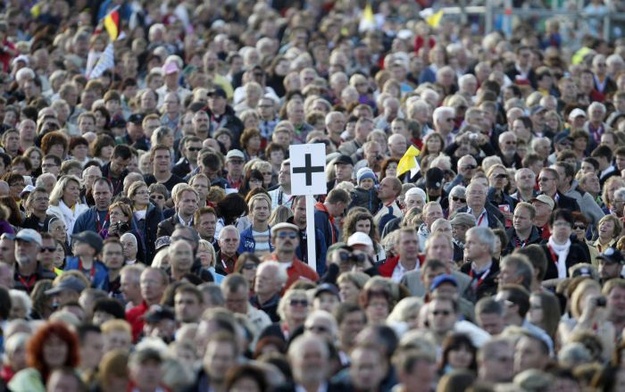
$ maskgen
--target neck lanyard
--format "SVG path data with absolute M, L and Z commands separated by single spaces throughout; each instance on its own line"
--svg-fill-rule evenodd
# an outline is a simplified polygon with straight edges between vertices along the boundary
M 484 210 L 480 215 L 476 226 L 479 227 L 480 227 L 482 223 L 486 213 L 486 210 Z
M 89 279 L 91 283 L 94 283 L 95 275 L 95 260 L 93 260 L 91 268 L 89 274 Z M 83 266 L 82 261 L 79 257 L 78 264 L 78 269 L 82 272 L 84 273 L 84 269 Z
M 553 248 L 549 243 L 547 246 L 551 256 L 552 260 L 554 263 L 554 264 L 558 265 L 559 261 L 559 257 L 556 253 Z
M 96 220 L 97 232 L 99 233 L 101 230 L 105 228 L 108 223 L 110 218 L 109 215 L 109 213 L 108 210 L 105 216 L 103 224 L 100 220 L 100 215 L 99 211 L 96 210 Z
M 26 289 L 27 293 L 31 291 L 31 287 L 36 283 L 36 274 L 33 274 L 29 276 L 25 280 L 18 272 L 18 279 Z
M 478 278 L 477 283 L 477 287 L 478 287 L 483 283 L 484 279 L 488 276 L 490 272 L 490 268 L 489 268 Z M 474 273 L 475 275 L 473 268 L 472 268 L 469 273 L 470 276 L 473 280 L 474 278 Z

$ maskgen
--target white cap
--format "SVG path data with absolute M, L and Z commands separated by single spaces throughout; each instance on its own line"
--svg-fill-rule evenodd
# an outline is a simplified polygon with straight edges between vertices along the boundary
M 373 250 L 373 242 L 370 237 L 366 234 L 361 232 L 356 232 L 349 237 L 347 241 L 347 245 L 349 246 L 360 245 L 364 245 L 369 247 Z
M 574 119 L 580 116 L 584 117 L 585 118 L 587 117 L 586 113 L 581 109 L 580 108 L 576 108 L 572 110 L 569 115 L 569 119 Z

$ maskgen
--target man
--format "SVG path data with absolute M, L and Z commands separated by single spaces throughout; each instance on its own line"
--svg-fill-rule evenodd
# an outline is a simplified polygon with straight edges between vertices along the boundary
M 91 165 L 84 169 L 82 175 L 83 183 L 83 187 L 81 190 L 81 198 L 82 202 L 92 207 L 95 203 L 93 199 L 93 194 L 92 190 L 94 182 L 99 178 L 103 177 L 101 169 L 99 165 Z M 123 180 L 122 185 L 123 187 Z
M 338 305 L 334 312 L 334 314 L 338 327 L 338 343 L 340 350 L 344 353 L 349 353 L 356 343 L 356 337 L 366 325 L 366 317 L 364 311 L 357 304 L 344 302 Z M 349 358 L 343 358 L 342 361 L 345 365 Z
M 381 147 L 379 143 L 375 141 L 367 141 L 362 148 L 362 159 L 359 160 L 354 167 L 354 171 L 357 172 L 363 167 L 367 167 L 375 172 L 379 172 L 381 169 L 381 165 L 383 157 L 381 154 Z
M 419 251 L 424 251 L 426 241 L 431 233 L 432 224 L 438 219 L 443 218 L 443 211 L 440 204 L 433 201 L 426 204 L 423 208 L 423 212 L 422 214 L 424 222 L 420 225 L 418 229 L 419 243 Z
M 510 382 L 515 374 L 514 370 L 514 366 L 513 346 L 509 340 L 505 338 L 496 338 L 487 342 L 479 349 L 477 357 L 478 369 L 478 379 L 481 381 L 494 384 Z
M 197 391 L 201 390 L 212 391 L 225 391 L 225 376 L 229 369 L 233 368 L 237 364 L 238 352 L 238 344 L 233 332 L 227 332 L 224 330 L 218 330 L 218 332 L 210 334 L 205 345 L 205 349 L 202 360 L 202 366 L 192 386 L 189 390 Z
M 559 193 L 575 200 L 580 208 L 581 212 L 588 218 L 593 225 L 597 225 L 599 221 L 605 214 L 590 193 L 585 192 L 577 186 L 579 185 L 575 179 L 576 171 L 575 166 L 567 162 L 556 162 L 552 167 L 557 171 L 559 179 L 557 186 Z
M 346 121 L 345 115 L 341 112 L 336 111 L 332 111 L 327 114 L 325 118 L 326 130 L 330 140 L 334 145 L 337 149 L 342 143 L 341 135 L 345 129 Z
M 201 140 L 205 140 L 210 137 L 210 127 L 211 125 L 209 117 L 206 111 L 200 110 L 193 114 L 191 122 L 191 127 L 192 135 L 200 139 Z
M 126 319 L 132 326 L 133 339 L 136 341 L 143 329 L 144 325 L 143 316 L 151 306 L 159 304 L 166 288 L 169 282 L 169 278 L 164 270 L 152 267 L 148 267 L 141 273 L 140 282 L 140 287 L 142 302 L 133 308 L 126 311 Z
M 15 247 L 15 238 L 12 234 L 4 233 L 0 238 L 0 262 L 10 265 L 12 269 L 15 264 L 16 260 Z
M 434 340 L 437 346 L 440 347 L 443 341 L 448 334 L 453 331 L 458 319 L 458 305 L 457 301 L 450 297 L 443 297 L 439 296 L 433 298 L 427 305 L 427 315 L 428 329 L 431 333 Z
M 129 146 L 125 145 L 116 145 L 112 154 L 111 161 L 106 164 L 102 167 L 102 176 L 106 178 L 111 182 L 113 190 L 112 194 L 116 195 L 121 193 L 123 189 L 123 180 L 128 174 L 127 168 L 132 159 L 132 152 Z
M 42 174 L 53 174 L 56 178 L 59 176 L 61 164 L 62 162 L 60 158 L 56 155 L 48 154 L 43 157 L 42 162 Z M 51 193 L 51 188 L 50 191 Z
M 330 355 L 326 342 L 312 335 L 303 335 L 295 338 L 288 348 L 288 358 L 293 374 L 293 384 L 287 384 L 277 388 L 276 391 L 280 392 L 310 391 L 317 391 L 321 390 L 329 392 L 344 390 L 344 386 L 333 382 L 328 382 L 328 366 L 330 362 Z
M 228 188 L 235 190 L 239 190 L 243 184 L 244 177 L 243 170 L 243 166 L 245 162 L 245 156 L 242 151 L 235 149 L 231 149 L 228 153 L 226 157 L 226 162 L 225 167 L 227 172 L 226 179 L 228 184 Z
M 218 241 L 220 250 L 216 253 L 216 264 L 215 266 L 217 274 L 226 275 L 234 272 L 234 267 L 239 256 L 237 249 L 239 248 L 240 240 L 240 235 L 235 226 L 230 225 L 224 227 L 220 232 Z
M 419 261 L 418 257 L 420 240 L 416 232 L 413 228 L 405 227 L 400 229 L 396 238 L 395 248 L 398 252 L 398 256 L 389 259 L 383 264 L 378 267 L 381 276 L 388 277 L 398 283 L 404 278 L 405 274 L 411 271 L 415 271 L 419 269 Z
M 437 363 L 436 354 L 423 350 L 402 348 L 398 349 L 393 358 L 393 363 L 397 373 L 397 377 L 399 382 L 397 390 L 401 392 L 427 392 L 432 391 L 437 379 L 436 373 Z
M 161 119 L 161 126 L 171 129 L 175 136 L 175 140 L 179 140 L 181 136 L 179 127 L 181 122 L 182 113 L 180 107 L 181 102 L 179 98 L 176 94 L 172 93 L 167 93 L 164 97 L 162 104 L 158 106 L 162 114 Z
M 153 174 L 144 174 L 144 180 L 148 186 L 154 183 L 158 183 L 163 185 L 171 192 L 174 186 L 185 181 L 171 172 L 171 153 L 170 148 L 164 145 L 156 145 L 151 148 L 149 152 L 153 170 Z
M 257 112 L 260 117 L 259 130 L 260 131 L 262 140 L 266 141 L 270 140 L 272 134 L 276 126 L 279 121 L 277 114 L 277 106 L 275 101 L 271 97 L 267 96 L 263 96 L 259 101 L 257 109 Z M 327 119 L 326 122 L 327 125 Z
M 523 85 L 527 86 L 529 85 L 535 90 L 537 87 L 536 73 L 532 67 L 532 51 L 530 47 L 526 46 L 521 46 L 516 49 L 515 63 L 505 71 L 506 76 L 514 83 L 518 85 Z
M 508 284 L 517 284 L 525 288 L 528 292 L 534 287 L 534 283 L 540 284 L 540 282 L 534 282 L 535 272 L 533 267 L 528 258 L 522 254 L 514 253 L 503 258 L 500 262 L 500 271 L 498 279 L 498 284 L 500 288 Z
M 476 219 L 472 214 L 459 212 L 454 215 L 450 222 L 452 229 L 452 235 L 454 242 L 460 249 L 464 249 L 464 246 L 466 238 L 466 231 L 476 225 Z
M 467 212 L 472 214 L 475 218 L 477 227 L 489 228 L 493 229 L 503 227 L 502 223 L 504 220 L 502 213 L 494 206 L 490 203 L 487 203 L 487 187 L 482 184 L 475 182 L 471 182 L 466 190 L 466 196 L 467 206 L 459 209 L 458 212 Z
M 505 284 L 499 288 L 495 299 L 499 302 L 503 304 L 504 310 L 504 319 L 507 326 L 514 326 L 521 327 L 529 332 L 538 339 L 548 346 L 547 356 L 553 349 L 553 341 L 545 331 L 531 323 L 526 319 L 526 315 L 530 307 L 530 292 L 523 287 L 517 284 Z
M 351 157 L 347 155 L 341 155 L 334 160 L 334 165 L 335 177 L 334 181 L 328 181 L 327 186 L 328 191 L 331 191 L 338 184 L 344 181 L 351 182 L 353 181 L 354 171 L 354 166 L 353 161 Z
M 204 310 L 204 299 L 201 291 L 194 285 L 188 283 L 184 283 L 176 288 L 174 298 L 174 308 L 176 317 L 176 321 L 182 325 L 194 323 L 195 324 L 199 323 L 202 314 Z
M 374 217 L 374 221 L 381 232 L 384 228 L 384 227 L 391 219 L 404 217 L 402 211 L 397 201 L 402 189 L 401 181 L 395 177 L 387 177 L 380 181 L 378 192 L 378 197 L 383 205 Z
M 191 244 L 184 240 L 179 240 L 172 243 L 167 249 L 169 257 L 171 280 L 175 282 L 178 282 L 185 278 L 185 275 L 190 274 L 194 263 L 193 248 Z
M 14 129 L 8 129 L 3 133 L 1 138 L 2 142 L 2 146 L 5 153 L 9 155 L 12 159 L 21 153 L 20 148 L 20 141 L 19 132 Z
M 547 195 L 555 201 L 556 208 L 568 209 L 571 211 L 579 211 L 580 209 L 575 199 L 569 197 L 564 195 L 558 191 L 558 186 L 560 179 L 557 171 L 552 168 L 543 168 L 538 178 L 538 182 L 541 193 Z
M 14 288 L 20 290 L 30 293 L 33 289 L 37 281 L 44 279 L 49 279 L 54 280 L 57 276 L 51 271 L 46 270 L 38 263 L 37 259 L 42 243 L 42 239 L 40 234 L 34 230 L 30 229 L 22 229 L 17 234 L 15 238 L 15 259 L 17 263 L 14 276 Z
M 177 188 L 177 192 L 173 196 L 176 214 L 158 224 L 157 237 L 167 236 L 171 236 L 175 229 L 176 225 L 180 224 L 184 226 L 193 226 L 193 219 L 195 214 L 198 209 L 198 194 L 195 189 L 188 185 L 182 185 Z
M 613 279 L 618 279 L 623 278 L 621 274 L 623 265 L 625 264 L 625 259 L 620 251 L 614 248 L 607 248 L 604 252 L 597 256 L 596 259 L 599 265 L 598 270 L 600 279 L 603 284 Z
M 476 159 L 471 155 L 465 155 L 459 159 L 457 165 L 457 171 L 458 173 L 454 179 L 450 182 L 444 185 L 445 192 L 449 192 L 457 185 L 462 185 L 466 187 L 470 182 L 478 167 Z
M 127 265 L 132 265 L 138 262 L 137 258 L 139 249 L 138 247 L 139 243 L 138 236 L 130 232 L 124 234 L 120 237 L 120 241 L 123 248 L 123 253 L 124 263 Z
M 143 299 L 141 295 L 140 282 L 140 278 L 141 274 L 145 268 L 143 264 L 135 264 L 131 265 L 127 265 L 122 268 L 120 272 L 120 290 L 123 295 L 124 300 L 126 304 L 126 311 L 140 304 Z
M 494 297 L 484 297 L 475 304 L 475 308 L 476 324 L 492 336 L 496 336 L 502 333 L 505 327 L 504 311 L 503 304 L 496 301 Z
M 54 284 L 53 288 L 45 291 L 46 295 L 52 298 L 52 307 L 55 309 L 59 309 L 68 304 L 73 304 L 77 303 L 82 291 L 86 289 L 84 281 L 74 276 L 68 276 Z
M 49 194 L 44 188 L 38 187 L 31 192 L 26 201 L 26 205 L 28 214 L 22 223 L 22 228 L 28 228 L 33 229 L 41 233 L 44 232 L 48 232 L 48 225 L 53 216 L 46 213 L 49 206 Z
M 212 205 L 211 204 L 208 199 L 209 190 L 211 186 L 210 182 L 207 176 L 203 173 L 197 173 L 188 180 L 188 184 L 194 188 L 198 192 L 199 198 L 199 207 Z
M 527 168 L 521 168 L 516 170 L 514 178 L 515 180 L 517 190 L 514 194 L 510 195 L 515 199 L 520 202 L 522 201 L 529 202 L 536 196 L 536 192 L 535 188 L 536 182 L 536 175 L 531 169 Z
M 22 152 L 35 145 L 35 139 L 37 135 L 36 126 L 35 122 L 29 119 L 24 119 L 19 123 L 18 127 L 19 135 L 19 148 Z
M 126 130 L 123 136 L 116 138 L 116 143 L 130 146 L 138 150 L 149 151 L 151 143 L 150 140 L 146 135 L 143 126 L 144 115 L 139 113 L 134 113 L 128 117 L 128 121 L 126 123 Z
M 270 228 L 268 222 L 271 212 L 271 201 L 268 195 L 264 193 L 253 195 L 248 201 L 249 217 L 252 223 L 249 228 L 241 232 L 238 253 L 251 252 L 256 254 L 261 257 L 269 253 L 273 250 L 271 243 Z
M 249 286 L 247 280 L 240 273 L 234 273 L 229 275 L 222 281 L 221 285 L 227 309 L 235 314 L 240 314 L 244 315 L 252 328 L 252 332 L 253 336 L 259 336 L 263 330 L 271 324 L 269 316 L 264 312 L 251 305 L 249 301 Z
M 244 127 L 244 125 L 239 118 L 235 116 L 235 112 L 227 103 L 227 96 L 225 91 L 221 88 L 217 87 L 208 92 L 208 115 L 209 115 L 212 133 L 221 128 L 226 128 L 233 134 L 233 142 L 232 149 L 240 149 L 240 137 Z
M 322 234 L 328 247 L 339 241 L 339 232 L 337 224 L 335 220 L 343 215 L 351 199 L 349 193 L 341 189 L 331 189 L 323 203 L 318 201 L 315 205 L 314 216 L 315 226 Z
M 293 198 L 290 193 L 291 193 L 290 160 L 287 159 L 282 162 L 280 170 L 278 176 L 279 186 L 272 190 L 268 192 L 272 200 L 271 209 L 274 210 L 278 205 L 283 205 L 291 209 Z
M 269 260 L 274 260 L 280 262 L 283 267 L 286 267 L 288 278 L 284 289 L 286 290 L 298 280 L 317 282 L 319 279 L 319 275 L 307 265 L 297 258 L 296 254 L 296 250 L 299 243 L 298 233 L 299 229 L 297 226 L 290 223 L 280 223 L 271 227 L 271 240 L 275 250 L 269 257 Z
M 367 140 L 368 135 L 373 131 L 374 124 L 372 120 L 365 117 L 360 117 L 356 123 L 354 132 L 355 136 L 353 140 L 344 143 L 339 147 L 339 151 L 341 154 L 349 156 L 355 159 L 357 151 L 362 148 L 362 147 Z
M 296 257 L 304 263 L 309 265 L 307 234 L 306 200 L 304 196 L 296 196 L 293 202 L 292 208 L 293 216 L 286 220 L 287 222 L 292 223 L 298 227 L 299 241 L 299 245 L 296 252 Z M 326 261 L 327 247 L 323 233 L 315 226 L 315 237 L 316 259 L 314 262 L 316 272 L 321 276 L 325 273 L 326 267 Z
M 499 155 L 502 159 L 504 166 L 514 168 L 521 168 L 522 166 L 521 158 L 517 152 L 517 137 L 513 131 L 507 131 L 500 134 L 498 140 L 498 146 L 500 151 Z
M 110 297 L 118 299 L 122 298 L 120 273 L 124 263 L 123 247 L 120 241 L 113 237 L 104 241 L 102 252 L 102 261 L 108 270 L 108 293 Z
M 605 283 L 603 287 L 602 294 L 605 295 L 606 299 L 607 320 L 613 323 L 616 332 L 615 336 L 620 336 L 625 326 L 625 280 L 619 278 L 615 279 L 612 279 Z
M 445 142 L 445 146 L 442 147 L 444 148 L 449 145 L 453 142 L 453 136 L 455 117 L 455 108 L 447 106 L 442 106 L 435 109 L 432 114 L 433 123 L 435 132 L 439 133 L 443 138 Z
M 465 298 L 475 302 L 485 296 L 493 295 L 496 291 L 497 287 L 496 279 L 499 272 L 499 266 L 497 261 L 492 258 L 495 244 L 495 235 L 489 227 L 475 227 L 468 230 L 466 237 L 467 238 L 464 250 L 465 263 L 460 270 L 471 277 L 470 289 Z
M 619 171 L 612 165 L 613 154 L 611 149 L 605 145 L 600 145 L 592 151 L 591 156 L 596 159 L 599 164 L 599 174 L 600 184 L 602 188 L 607 180 L 611 177 L 620 175 Z
M 183 178 L 193 171 L 196 170 L 199 152 L 202 148 L 202 139 L 196 136 L 184 136 L 180 143 L 181 146 L 182 156 L 178 162 L 172 167 L 172 173 L 177 176 Z
M 131 354 L 128 361 L 129 381 L 128 388 L 132 390 L 151 391 L 158 391 L 164 389 L 161 385 L 162 379 L 164 375 L 163 366 L 163 358 L 157 349 L 148 346 L 139 349 Z
M 277 312 L 279 301 L 281 297 L 280 294 L 287 281 L 288 277 L 285 270 L 281 267 L 279 263 L 275 261 L 265 261 L 258 266 L 256 271 L 254 283 L 254 295 L 251 299 L 251 304 L 257 308 L 263 311 L 268 315 L 272 322 L 278 322 L 280 318 Z
M 288 121 L 292 124 L 294 129 L 293 135 L 293 142 L 300 144 L 305 144 L 308 134 L 315 129 L 309 124 L 305 122 L 305 114 L 303 102 L 299 100 L 289 100 L 286 106 L 286 116 Z
M 104 354 L 103 347 L 103 339 L 100 327 L 92 324 L 83 324 L 77 328 L 77 334 L 80 346 L 80 359 L 79 372 L 87 376 L 95 372 Z
M 540 230 L 543 240 L 548 240 L 550 233 L 549 226 L 549 222 L 552 212 L 555 207 L 555 201 L 550 197 L 546 195 L 539 195 L 531 200 L 532 205 L 535 209 L 536 213 L 533 222 L 534 225 Z
M 103 230 L 108 230 L 110 225 L 110 221 L 108 209 L 111 204 L 113 195 L 113 188 L 111 182 L 107 179 L 102 177 L 96 180 L 93 185 L 92 194 L 95 204 L 95 205 L 78 216 L 74 225 L 73 234 L 77 234 L 86 231 L 93 231 L 100 234 Z
M 194 221 L 194 227 L 200 236 L 200 238 L 205 240 L 215 247 L 216 245 L 218 248 L 217 241 L 215 237 L 217 219 L 217 214 L 214 208 L 210 207 L 201 207 L 195 212 Z
M 532 333 L 526 332 L 516 341 L 514 352 L 514 372 L 517 374 L 528 369 L 545 370 L 550 360 L 549 349 L 547 343 Z
M 526 202 L 521 202 L 515 207 L 513 218 L 513 227 L 507 229 L 506 234 L 509 240 L 508 245 L 502 254 L 508 254 L 517 248 L 522 248 L 531 244 L 538 244 L 542 242 L 542 240 L 539 229 L 533 224 L 536 214 L 536 210 L 533 205 Z
M 372 392 L 380 390 L 381 384 L 387 373 L 389 365 L 386 357 L 375 342 L 369 342 L 357 345 L 350 353 L 351 363 L 349 367 L 349 380 L 348 384 L 356 390 L 361 391 L 368 391 Z

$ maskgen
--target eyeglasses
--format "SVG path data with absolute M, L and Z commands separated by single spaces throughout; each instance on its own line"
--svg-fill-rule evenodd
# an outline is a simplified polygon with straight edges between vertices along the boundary
M 201 148 L 195 147 L 191 147 L 187 149 L 191 152 L 197 152 L 201 150 Z
M 247 270 L 252 270 L 257 268 L 257 265 L 252 263 L 250 264 L 244 264 L 242 267 L 242 269 Z
M 155 200 L 164 200 L 165 197 L 162 195 L 150 195 L 150 199 Z
M 278 238 L 283 239 L 287 238 L 291 239 L 295 239 L 297 237 L 297 233 L 290 231 L 292 232 L 290 232 L 283 231 L 278 233 Z
M 42 164 L 43 169 L 44 168 L 57 167 L 58 165 L 50 163 L 44 163 L 46 164 Z
M 586 230 L 586 226 L 584 225 L 575 225 L 572 227 L 576 230 Z
M 327 333 L 329 332 L 329 328 L 325 326 L 310 326 L 305 328 L 307 329 L 305 330 L 310 331 L 316 333 Z
M 555 221 L 553 224 L 553 226 L 570 226 L 569 222 L 563 221 Z
M 494 177 L 497 179 L 503 179 L 507 178 L 507 175 L 502 173 L 497 175 Z
M 304 299 L 291 299 L 289 303 L 291 307 L 292 306 L 299 306 L 297 305 L 304 307 L 308 306 L 308 300 Z
M 449 316 L 452 312 L 449 310 L 435 310 L 431 313 L 435 316 L 439 316 L 440 315 L 445 316 Z
M 537 180 L 540 182 L 544 182 L 553 181 L 554 179 L 542 177 Z
M 452 200 L 456 202 L 466 203 L 466 199 L 453 196 L 452 195 Z
M 49 252 L 51 253 L 56 251 L 56 247 L 44 247 L 40 248 L 40 250 L 41 253 Z
M 477 168 L 477 166 L 475 165 L 467 165 L 462 168 L 465 170 L 473 170 Z

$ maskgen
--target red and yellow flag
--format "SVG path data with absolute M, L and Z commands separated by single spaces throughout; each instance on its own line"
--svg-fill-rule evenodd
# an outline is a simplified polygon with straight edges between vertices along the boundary
M 103 23 L 104 27 L 109 35 L 111 41 L 115 41 L 119 36 L 121 31 L 119 7 L 116 7 L 108 14 L 104 17 Z

